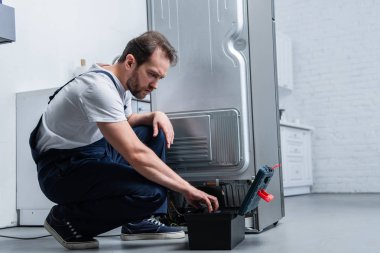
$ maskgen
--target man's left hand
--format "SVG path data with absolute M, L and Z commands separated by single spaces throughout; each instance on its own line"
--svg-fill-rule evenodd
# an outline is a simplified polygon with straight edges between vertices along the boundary
M 167 148 L 169 149 L 174 140 L 174 132 L 173 127 L 168 117 L 163 112 L 157 111 L 153 113 L 153 123 L 152 121 L 153 129 L 153 135 L 155 138 L 158 134 L 160 128 L 163 132 L 166 138 Z

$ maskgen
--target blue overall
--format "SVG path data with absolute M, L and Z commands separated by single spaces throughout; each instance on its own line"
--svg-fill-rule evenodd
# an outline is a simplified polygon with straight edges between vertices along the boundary
M 103 138 L 89 145 L 72 149 L 51 149 L 40 154 L 36 148 L 38 127 L 41 123 L 42 116 L 39 122 L 31 134 L 29 140 L 33 158 L 37 165 L 38 178 L 41 189 L 48 199 L 58 204 L 54 207 L 54 215 L 72 222 L 80 233 L 90 236 L 95 236 L 120 226 L 130 221 L 142 219 L 154 214 L 167 213 L 167 204 L 166 199 L 167 189 L 147 179 L 136 172 L 126 160 Z M 149 126 L 138 126 L 133 129 L 141 141 L 150 148 L 164 161 L 166 153 L 165 146 L 165 137 L 161 129 L 157 137 L 153 137 L 153 128 Z M 94 71 L 108 75 L 115 84 L 111 75 L 104 71 Z M 58 93 L 60 89 L 54 93 L 50 100 Z

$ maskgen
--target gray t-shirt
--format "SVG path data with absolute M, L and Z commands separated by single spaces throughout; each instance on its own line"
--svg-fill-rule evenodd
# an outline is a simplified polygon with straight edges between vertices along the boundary
M 101 70 L 109 72 L 114 78 L 116 82 L 116 86 L 108 76 L 104 73 L 88 72 L 76 78 L 62 89 L 49 104 L 43 115 L 41 124 L 38 133 L 37 149 L 41 152 L 46 151 L 53 148 L 58 149 L 72 149 L 90 144 L 102 138 L 103 137 L 95 122 L 118 122 L 126 120 L 128 116 L 132 114 L 131 103 L 132 94 L 126 91 L 115 75 L 95 63 L 89 70 Z

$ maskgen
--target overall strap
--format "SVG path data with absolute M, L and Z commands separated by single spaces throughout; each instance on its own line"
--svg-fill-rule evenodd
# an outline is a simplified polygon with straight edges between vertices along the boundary
M 38 122 L 36 127 L 33 130 L 30 135 L 29 142 L 29 144 L 31 148 L 32 157 L 36 164 L 38 163 L 39 159 L 43 156 L 47 154 L 46 152 L 42 153 L 39 152 L 36 147 L 37 145 L 37 135 L 39 127 L 41 124 L 42 120 L 42 116 L 41 116 Z M 116 82 L 113 77 L 109 72 L 101 70 L 92 70 L 94 71 L 85 72 L 87 73 L 92 72 L 101 73 L 106 75 L 111 79 L 117 89 L 117 85 Z M 53 95 L 49 96 L 49 100 L 49 104 L 55 96 L 59 93 L 61 89 L 74 80 L 77 77 L 74 77 L 74 78 L 56 90 Z M 126 107 L 124 104 L 124 109 L 126 109 Z
M 50 103 L 54 98 L 65 86 L 73 81 L 76 77 L 73 78 L 65 84 L 56 90 L 53 95 L 49 96 L 49 100 L 48 104 L 50 104 Z
M 50 104 L 50 103 L 54 98 L 64 87 L 70 83 L 76 78 L 84 74 L 86 74 L 84 73 L 78 76 L 73 78 L 65 84 L 56 90 L 53 95 L 49 96 L 49 100 L 48 104 Z M 116 82 L 114 78 L 109 72 L 102 70 L 94 70 L 86 72 L 87 73 L 92 73 L 90 72 L 101 73 L 107 75 L 111 80 L 117 89 L 117 85 Z

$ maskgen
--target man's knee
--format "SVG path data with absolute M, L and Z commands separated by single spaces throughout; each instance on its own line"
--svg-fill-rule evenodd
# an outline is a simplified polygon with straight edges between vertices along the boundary
M 125 198 L 132 202 L 135 206 L 139 206 L 145 210 L 146 211 L 153 211 L 160 207 L 165 201 L 167 197 L 167 189 L 162 186 L 156 184 L 152 184 L 148 188 L 144 189 L 144 193 L 140 192 L 140 193 L 129 196 L 130 195 L 125 196 Z
M 152 191 L 154 196 L 155 201 L 154 201 L 157 206 L 154 207 L 155 209 L 161 206 L 165 201 L 167 197 L 167 189 L 165 187 L 158 185 L 156 187 L 152 188 Z
M 133 129 L 140 140 L 152 150 L 154 151 L 157 156 L 161 158 L 161 160 L 165 161 L 166 159 L 166 140 L 164 132 L 160 129 L 159 128 L 157 136 L 153 137 L 153 127 L 151 126 L 144 126 L 146 125 L 142 126 L 134 127 Z
M 160 129 L 159 128 L 158 133 L 156 137 L 153 137 L 153 127 L 151 126 L 141 125 L 143 126 L 138 126 L 133 128 L 134 132 L 143 143 L 147 144 L 153 141 L 164 146 L 165 146 L 166 142 L 166 140 L 164 132 Z
M 139 126 L 133 127 L 133 129 L 136 135 L 140 140 L 142 142 L 146 144 L 152 139 L 153 132 L 153 128 L 150 126 L 144 125 Z
M 156 137 L 155 137 L 157 142 L 159 142 L 163 144 L 164 146 L 166 142 L 166 140 L 164 132 L 163 132 L 160 128 Z

